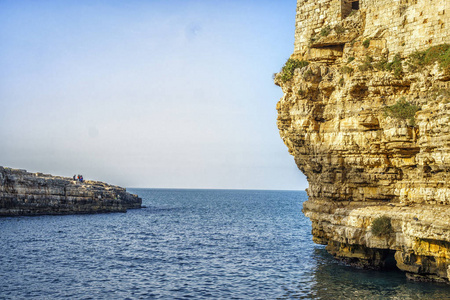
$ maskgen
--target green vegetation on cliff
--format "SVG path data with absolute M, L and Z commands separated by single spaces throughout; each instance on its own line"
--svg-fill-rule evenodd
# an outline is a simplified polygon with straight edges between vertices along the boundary
M 403 68 L 402 63 L 401 56 L 398 52 L 393 58 L 394 59 L 390 62 L 385 58 L 383 58 L 379 61 L 374 64 L 374 67 L 379 70 L 384 71 L 390 71 L 394 72 L 394 75 L 396 79 L 401 79 L 403 75 Z
M 367 39 L 362 42 L 362 43 L 365 48 L 368 48 L 370 44 L 370 39 Z
M 322 28 L 320 32 L 320 35 L 324 37 L 328 36 L 330 34 L 331 30 L 330 26 L 325 26 L 327 27 Z
M 411 70 L 415 71 L 420 67 L 432 64 L 438 62 L 441 68 L 445 70 L 450 70 L 450 44 L 442 44 L 437 46 L 431 47 L 424 51 L 419 51 L 415 52 L 409 56 L 408 65 Z
M 373 220 L 371 232 L 376 236 L 385 236 L 390 234 L 392 230 L 391 221 L 390 217 L 383 216 Z
M 295 69 L 299 68 L 303 68 L 309 64 L 309 62 L 296 59 L 289 58 L 286 62 L 281 71 L 281 78 L 282 82 L 286 82 L 292 79 L 294 74 Z
M 409 125 L 414 126 L 415 126 L 415 113 L 420 110 L 420 107 L 419 107 L 408 102 L 406 100 L 403 96 L 394 105 L 385 107 L 384 110 L 385 115 L 388 116 L 393 117 L 398 119 L 409 120 Z

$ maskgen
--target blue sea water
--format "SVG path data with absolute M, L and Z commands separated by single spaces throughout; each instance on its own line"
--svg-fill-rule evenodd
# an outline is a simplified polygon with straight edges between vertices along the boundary
M 62 298 L 77 299 L 450 299 L 450 287 L 446 285 L 409 282 L 401 272 L 383 272 L 359 270 L 345 265 L 333 259 L 322 246 L 312 243 L 310 221 L 301 214 L 302 202 L 308 199 L 305 192 L 283 191 L 202 190 L 131 189 L 141 197 L 148 208 L 113 214 L 0 218 L 0 299 L 58 299 Z

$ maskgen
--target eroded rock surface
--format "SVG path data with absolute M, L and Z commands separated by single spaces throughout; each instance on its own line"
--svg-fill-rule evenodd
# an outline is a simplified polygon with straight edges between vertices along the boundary
M 277 105 L 280 135 L 301 171 L 307 176 L 309 200 L 304 203 L 303 211 L 312 222 L 313 239 L 317 243 L 326 245 L 330 253 L 354 265 L 371 268 L 397 267 L 406 272 L 409 278 L 423 280 L 450 281 L 450 68 L 443 68 L 438 62 L 416 65 L 410 57 L 414 49 L 423 50 L 437 44 L 450 43 L 448 1 L 438 1 L 433 13 L 424 0 L 401 3 L 390 1 L 342 1 L 343 7 L 335 5 L 340 1 L 320 1 L 298 0 L 296 48 L 292 58 L 308 61 L 309 65 L 296 69 L 291 80 L 282 80 L 281 72 L 275 76 L 275 83 L 282 88 L 284 95 Z M 400 118 L 389 115 L 386 108 L 395 105 L 399 100 L 421 108 L 409 118 Z M 371 232 L 373 221 L 380 216 L 390 217 L 392 229 L 388 234 L 376 236 Z M 348 8 L 348 2 L 358 2 L 358 10 L 351 13 L 338 10 Z M 430 31 L 430 24 L 442 24 Z M 342 15 L 332 15 L 340 11 Z
M 18 216 L 52 214 L 78 214 L 91 213 L 124 212 L 128 209 L 141 208 L 142 199 L 135 195 L 126 192 L 124 188 L 118 187 L 95 181 L 85 181 L 81 183 L 70 178 L 55 176 L 39 173 L 30 173 L 22 170 L 0 167 L 0 216 Z

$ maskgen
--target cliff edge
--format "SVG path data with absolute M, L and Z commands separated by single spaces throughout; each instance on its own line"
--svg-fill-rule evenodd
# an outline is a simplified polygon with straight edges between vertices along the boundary
M 297 10 L 295 51 L 284 67 L 273 79 L 282 89 L 284 94 L 277 105 L 280 135 L 299 168 L 307 177 L 309 183 L 308 198 L 302 210 L 312 222 L 313 239 L 317 243 L 327 245 L 327 250 L 336 257 L 356 266 L 378 269 L 395 267 L 405 271 L 410 279 L 449 282 L 450 276 L 450 17 L 450 2 L 417 0 L 393 1 L 299 0 Z
M 80 182 L 70 178 L 55 176 L 39 173 L 30 173 L 22 170 L 0 167 L 0 216 L 25 216 L 51 214 L 51 215 L 70 214 L 102 213 L 113 212 L 126 212 L 126 209 L 141 208 L 142 199 L 135 195 L 126 192 L 124 188 L 118 187 L 95 181 L 86 181 Z

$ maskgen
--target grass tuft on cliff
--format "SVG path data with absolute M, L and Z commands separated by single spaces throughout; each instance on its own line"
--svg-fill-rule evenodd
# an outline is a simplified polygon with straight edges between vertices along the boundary
M 373 58 L 370 56 L 366 55 L 366 57 L 363 63 L 363 64 L 358 66 L 358 69 L 363 72 L 374 69 L 373 68 L 372 63 L 373 62 Z
M 334 28 L 334 31 L 337 32 L 335 33 L 339 35 L 345 33 L 346 29 L 344 27 L 340 25 L 336 25 Z
M 339 70 L 344 74 L 349 74 L 353 73 L 354 69 L 350 67 L 346 66 L 344 66 Z
M 385 107 L 384 110 L 385 115 L 388 116 L 393 117 L 398 119 L 409 120 L 409 125 L 414 126 L 415 126 L 415 113 L 421 109 L 417 106 L 410 103 L 403 97 L 402 96 L 394 105 Z
M 393 58 L 394 59 L 390 62 L 385 58 L 383 58 L 377 62 L 373 64 L 374 67 L 379 70 L 384 71 L 389 71 L 393 72 L 396 79 L 401 79 L 403 76 L 403 68 L 401 56 L 398 52 Z
M 293 77 L 295 69 L 299 68 L 303 68 L 309 64 L 309 62 L 296 59 L 289 58 L 286 62 L 281 71 L 281 78 L 282 82 L 286 82 L 291 80 Z
M 399 53 L 397 53 L 394 57 L 392 61 L 393 62 L 388 63 L 386 67 L 388 71 L 393 71 L 394 73 L 395 78 L 400 79 L 403 75 L 403 69 L 401 59 L 401 57 Z
M 331 30 L 330 26 L 325 26 L 327 27 L 322 28 L 320 32 L 320 36 L 324 37 L 328 36 L 331 32 Z
M 417 51 L 413 53 L 409 56 L 408 63 L 409 68 L 413 71 L 415 71 L 420 67 L 432 64 L 438 62 L 442 70 L 450 71 L 450 44 L 442 44 L 435 46 L 431 47 L 424 51 Z
M 370 40 L 372 39 L 369 38 L 365 40 L 362 42 L 362 45 L 366 48 L 368 48 L 370 45 Z
M 372 225 L 371 231 L 373 235 L 378 236 L 384 236 L 389 235 L 392 231 L 391 220 L 390 218 L 386 216 L 382 216 L 377 218 L 373 220 Z

